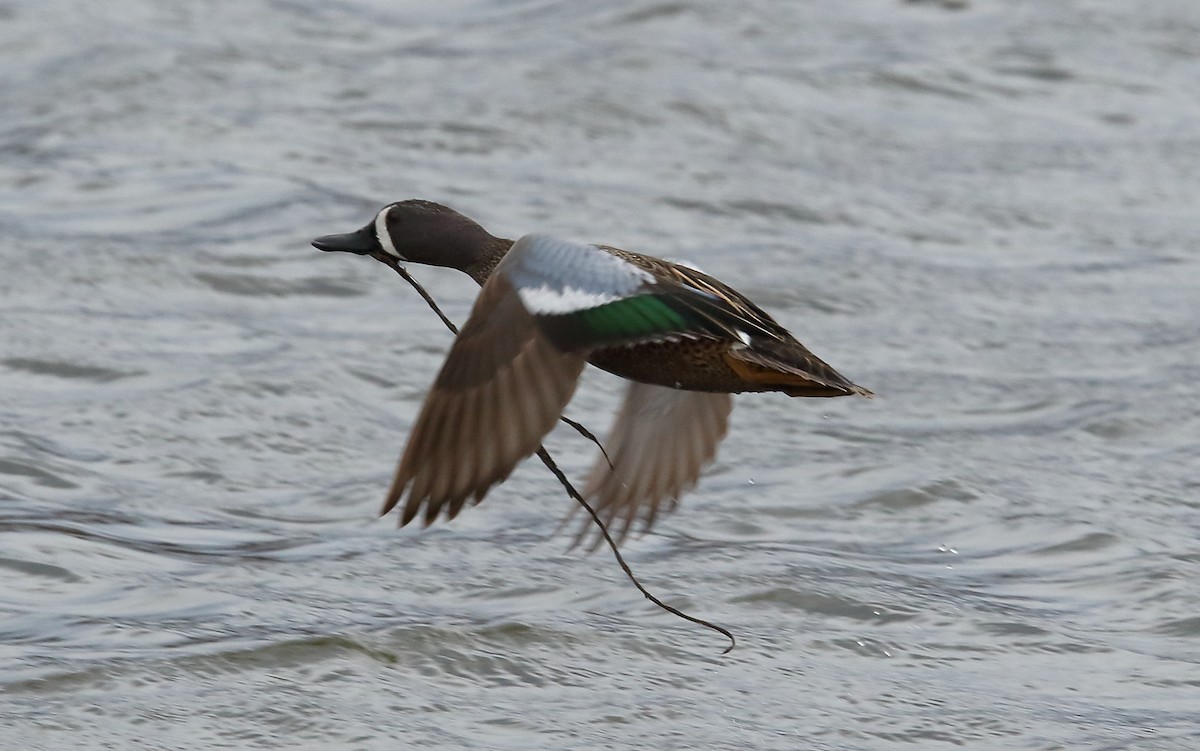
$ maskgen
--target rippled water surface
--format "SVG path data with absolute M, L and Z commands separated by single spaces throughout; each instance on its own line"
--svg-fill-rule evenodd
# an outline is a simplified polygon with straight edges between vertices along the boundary
M 546 0 L 192 2 L 5 0 L 0 5 L 0 729 L 11 748 L 318 748 L 1195 749 L 1200 747 L 1200 10 L 1192 0 L 748 2 L 550 2 Z M 527 462 L 479 508 L 424 532 L 375 517 L 390 471 L 450 337 L 411 289 L 377 262 L 312 250 L 311 236 L 360 227 L 381 204 L 411 196 L 445 201 L 508 238 L 536 230 L 692 260 L 751 296 L 832 364 L 879 395 L 874 401 L 741 396 L 718 460 L 675 515 L 626 547 L 630 562 L 664 599 L 731 628 L 741 641 L 726 657 L 720 637 L 657 611 L 630 587 L 608 555 L 567 551 L 557 524 L 570 505 L 544 468 Z M 615 378 L 590 374 L 569 413 L 603 434 L 619 393 Z M 412 268 L 455 319 L 464 318 L 476 287 L 452 271 Z M 547 442 L 575 478 L 591 463 L 591 446 L 567 430 Z

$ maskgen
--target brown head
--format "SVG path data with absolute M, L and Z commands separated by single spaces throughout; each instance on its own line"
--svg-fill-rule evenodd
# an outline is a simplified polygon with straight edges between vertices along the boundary
M 318 237 L 312 241 L 313 246 L 324 251 L 339 251 L 371 256 L 388 265 L 404 262 L 418 263 L 452 268 L 464 271 L 481 284 L 512 245 L 512 241 L 494 237 L 471 219 L 445 206 L 433 202 L 415 199 L 393 203 L 380 210 L 371 222 L 356 232 Z

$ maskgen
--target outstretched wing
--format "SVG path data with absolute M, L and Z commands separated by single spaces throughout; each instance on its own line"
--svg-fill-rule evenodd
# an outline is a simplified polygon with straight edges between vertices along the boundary
M 536 451 L 543 436 L 551 430 L 573 393 L 586 360 L 586 354 L 563 351 L 544 336 L 521 301 L 518 287 L 499 269 L 485 283 L 467 321 L 455 341 L 415 423 L 381 512 L 388 513 L 408 491 L 399 524 L 408 524 L 424 505 L 424 524 L 432 523 L 445 508 L 448 519 L 457 515 L 468 498 L 480 501 L 491 486 L 505 479 L 519 461 Z
M 383 506 L 385 515 L 407 494 L 399 524 L 407 524 L 424 508 L 424 522 L 429 525 L 444 511 L 450 519 L 458 514 L 469 497 L 479 502 L 493 485 L 506 478 L 518 461 L 535 452 L 571 397 L 589 352 L 600 346 L 673 336 L 686 329 L 686 321 L 661 301 L 653 275 L 595 246 L 569 242 L 546 236 L 530 235 L 517 240 L 485 283 L 466 323 L 456 339 L 416 421 Z
M 731 394 L 686 391 L 636 382 L 630 384 L 606 444 L 607 459 L 602 454 L 593 466 L 584 494 L 619 543 L 625 538 L 637 519 L 644 531 L 649 531 L 661 510 L 674 510 L 681 494 L 695 484 L 701 471 L 714 457 L 718 445 L 726 433 L 732 402 Z M 590 519 L 586 519 L 572 544 L 582 542 L 592 528 Z M 593 546 L 602 539 L 596 536 Z

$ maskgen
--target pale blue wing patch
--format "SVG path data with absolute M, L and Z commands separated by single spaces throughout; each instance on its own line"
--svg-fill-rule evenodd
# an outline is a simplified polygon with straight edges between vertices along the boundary
M 596 246 L 564 240 L 546 235 L 526 235 L 516 242 L 497 268 L 514 287 L 527 310 L 534 315 L 560 315 L 593 308 L 620 300 L 636 293 L 654 281 L 651 274 Z

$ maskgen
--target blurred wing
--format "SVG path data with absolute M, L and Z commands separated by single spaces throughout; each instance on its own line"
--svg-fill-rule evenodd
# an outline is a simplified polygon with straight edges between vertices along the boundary
M 424 521 L 427 526 L 445 509 L 448 519 L 458 515 L 468 497 L 480 502 L 491 486 L 505 479 L 519 461 L 536 451 L 543 436 L 551 430 L 573 393 L 586 360 L 585 354 L 564 352 L 543 336 L 503 269 L 504 260 L 483 287 L 468 320 L 455 341 L 414 425 L 383 507 L 386 515 L 408 491 L 399 525 L 410 523 L 424 505 Z
M 731 394 L 687 391 L 634 382 L 630 385 L 605 447 L 612 466 L 602 455 L 592 468 L 585 494 L 618 543 L 626 537 L 636 519 L 640 519 L 643 532 L 649 530 L 666 503 L 668 511 L 674 509 L 681 493 L 695 485 L 701 471 L 714 457 L 718 445 L 726 433 L 732 402 Z M 577 544 L 589 535 L 593 521 L 587 517 L 573 544 Z M 592 546 L 602 539 L 597 535 Z

